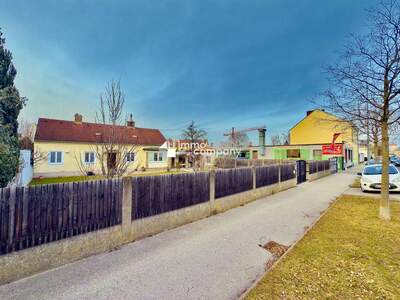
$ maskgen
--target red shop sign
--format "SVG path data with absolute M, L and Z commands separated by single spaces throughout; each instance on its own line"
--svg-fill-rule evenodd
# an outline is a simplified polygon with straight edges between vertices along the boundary
M 322 148 L 322 154 L 325 155 L 342 155 L 343 151 L 343 149 L 342 144 L 335 144 L 333 145 L 323 145 Z

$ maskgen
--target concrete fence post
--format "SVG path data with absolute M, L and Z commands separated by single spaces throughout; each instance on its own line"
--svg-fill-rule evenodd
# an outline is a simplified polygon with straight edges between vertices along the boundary
M 122 204 L 122 234 L 123 238 L 125 241 L 129 241 L 131 234 L 132 212 L 132 200 L 133 190 L 132 177 L 124 177 L 122 180 L 123 189 Z
M 309 161 L 306 161 L 306 172 L 305 170 L 306 174 L 306 180 L 307 182 L 310 178 L 310 174 L 309 171 L 310 165 Z
M 279 164 L 278 167 L 278 183 L 280 186 L 281 182 L 281 170 L 282 164 Z
M 253 190 L 257 189 L 256 188 L 256 167 L 254 166 L 252 166 L 252 172 L 253 186 Z
M 209 182 L 210 190 L 210 200 L 209 198 L 210 203 L 210 207 L 211 213 L 213 213 L 215 206 L 215 181 L 216 173 L 214 169 L 213 169 L 209 171 L 209 176 L 210 184 Z

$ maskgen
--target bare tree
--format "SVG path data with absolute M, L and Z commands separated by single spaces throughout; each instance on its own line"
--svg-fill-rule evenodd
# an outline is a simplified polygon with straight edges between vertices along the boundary
M 33 154 L 34 148 L 34 138 L 36 127 L 34 123 L 25 120 L 21 120 L 19 124 L 18 130 L 19 140 L 20 149 L 25 150 L 30 150 Z
M 366 126 L 361 128 L 366 128 L 367 125 L 368 127 L 369 131 L 365 133 L 368 134 L 373 145 L 373 151 L 375 160 L 377 160 L 380 155 L 380 150 L 379 152 L 382 137 L 381 134 L 381 129 L 380 124 L 373 120 L 369 120 L 372 122 L 367 122 L 369 123 L 364 125 Z
M 365 136 L 367 141 L 367 145 L 369 148 L 372 142 L 372 148 L 375 160 L 380 156 L 380 150 L 379 152 L 381 140 L 381 124 L 375 120 L 377 118 L 362 118 L 356 119 L 351 116 L 349 121 L 356 127 L 360 135 Z M 370 109 L 368 104 L 365 107 L 365 112 L 366 116 L 376 115 L 375 111 Z M 369 156 L 372 154 L 368 153 Z M 389 131 L 392 132 L 394 131 Z M 368 159 L 369 160 L 370 156 Z
M 87 155 L 85 154 L 79 153 L 75 153 L 74 159 L 75 159 L 76 164 L 78 167 L 80 172 L 85 176 L 87 176 L 91 174 L 95 174 L 96 170 L 96 164 L 95 162 L 91 163 L 87 163 L 86 164 L 84 155 Z
M 40 151 L 41 150 L 35 149 L 32 154 L 32 165 L 34 166 L 38 164 L 38 163 L 42 161 L 47 160 L 48 156 L 48 154 Z
M 100 95 L 100 108 L 95 117 L 97 123 L 102 124 L 121 125 L 121 120 L 124 108 L 125 102 L 125 97 L 122 91 L 120 86 L 120 82 L 112 80 L 112 81 L 108 83 L 103 94 Z
M 18 132 L 21 138 L 25 137 L 29 138 L 33 143 L 36 129 L 36 124 L 32 122 L 22 119 L 19 123 Z
M 182 134 L 182 138 L 186 139 L 191 142 L 194 143 L 197 141 L 206 139 L 207 137 L 207 132 L 196 125 L 194 121 L 191 121 L 189 125 L 183 130 Z
M 34 148 L 34 138 L 36 130 L 36 124 L 32 122 L 30 122 L 26 120 L 21 120 L 19 124 L 18 130 L 19 136 L 20 149 L 26 150 L 30 150 L 31 152 L 31 164 L 34 166 L 38 164 L 40 162 L 47 159 L 48 157 L 47 153 L 45 153 L 39 150 Z
M 242 132 L 236 132 L 234 136 L 230 135 L 228 137 L 227 141 L 223 143 L 223 146 L 226 147 L 232 147 L 241 148 L 248 147 L 250 144 L 250 140 L 247 134 Z
M 282 133 L 281 135 L 282 143 L 285 145 L 289 145 L 289 134 L 287 133 Z
M 271 144 L 274 145 L 288 145 L 289 143 L 289 138 L 288 134 L 283 133 L 281 134 L 276 134 L 271 136 Z
M 345 49 L 341 62 L 327 68 L 328 74 L 333 84 L 331 89 L 326 94 L 331 110 L 340 115 L 355 122 L 364 122 L 369 120 L 379 124 L 381 135 L 382 157 L 382 176 L 380 210 L 379 214 L 380 218 L 390 220 L 389 191 L 389 128 L 399 123 L 400 117 L 400 39 L 400 7 L 396 0 L 383 1 L 374 9 L 369 12 L 369 22 L 368 33 L 362 36 L 352 35 L 351 40 Z M 365 108 L 368 104 L 374 113 L 370 114 Z
M 107 84 L 104 92 L 100 97 L 100 101 L 99 110 L 96 114 L 95 119 L 96 123 L 100 125 L 99 130 L 96 134 L 98 142 L 90 148 L 95 154 L 96 159 L 94 163 L 89 157 L 89 161 L 85 161 L 85 157 L 80 154 L 75 154 L 75 159 L 78 166 L 82 173 L 86 175 L 90 172 L 94 172 L 97 167 L 100 168 L 101 174 L 107 178 L 121 177 L 126 175 L 129 166 L 135 154 L 139 141 L 136 135 L 131 114 L 128 127 L 125 123 L 127 120 L 123 118 L 125 102 L 125 97 L 121 89 L 119 81 L 112 81 Z

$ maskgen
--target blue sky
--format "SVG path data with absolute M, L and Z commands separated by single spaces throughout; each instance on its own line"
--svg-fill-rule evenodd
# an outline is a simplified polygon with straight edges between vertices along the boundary
M 310 102 L 326 87 L 326 80 L 321 66 L 333 62 L 351 32 L 361 32 L 365 24 L 365 9 L 374 5 L 376 0 L 336 0 L 332 1 L 308 0 L 248 0 L 238 1 L 234 0 L 126 1 L 78 0 L 38 1 L 0 0 L 0 26 L 6 38 L 6 45 L 13 53 L 18 72 L 16 84 L 20 92 L 30 100 L 21 115 L 25 119 L 36 121 L 38 117 L 71 119 L 76 111 L 83 114 L 85 120 L 92 121 L 100 93 L 110 79 L 119 79 L 126 96 L 126 112 L 132 112 L 138 126 L 160 128 L 166 137 L 178 137 L 186 124 L 193 120 L 208 132 L 212 141 L 223 140 L 222 133 L 232 127 L 243 128 L 266 124 L 268 135 L 285 132 L 305 115 L 305 111 L 313 106 Z

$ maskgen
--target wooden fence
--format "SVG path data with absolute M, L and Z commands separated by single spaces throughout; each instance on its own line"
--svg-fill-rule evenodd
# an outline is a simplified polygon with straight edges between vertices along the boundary
M 210 184 L 209 173 L 203 172 L 198 173 L 165 175 L 157 176 L 152 176 L 134 177 L 132 180 L 133 187 L 132 202 L 132 219 L 139 219 L 163 213 L 174 210 L 209 201 L 210 195 Z
M 280 165 L 280 180 L 281 182 L 285 181 L 290 180 L 296 177 L 296 164 L 287 164 L 283 165 Z
M 322 161 L 309 161 L 309 174 L 313 174 L 319 172 L 326 171 L 331 169 L 331 165 L 329 160 L 324 160 Z
M 23 249 L 99 229 L 122 223 L 122 180 L 100 180 L 92 181 L 45 185 L 23 188 L 8 188 L 0 189 L 0 254 Z
M 271 165 L 284 164 L 293 164 L 294 160 L 287 160 L 265 159 L 239 159 L 224 157 L 218 157 L 220 158 L 216 158 L 214 163 L 216 168 L 221 169 L 242 168 L 240 167 L 263 166 Z
M 0 255 L 43 244 L 111 226 L 122 224 L 122 206 L 123 188 L 121 179 L 115 179 L 44 185 L 22 188 L 8 188 L 0 189 Z M 212 178 L 209 172 L 136 177 L 132 178 L 132 211 L 131 220 L 141 219 L 190 206 L 210 201 L 211 194 L 218 198 L 246 191 L 252 190 L 254 186 L 261 187 L 294 178 L 295 164 L 286 164 L 284 165 L 275 165 L 217 170 Z M 210 193 L 212 185 L 216 193 Z M 211 180 L 215 180 L 211 186 Z
M 219 198 L 253 189 L 253 176 L 251 168 L 240 168 L 238 169 L 217 170 L 215 176 L 215 198 Z
M 268 166 L 256 167 L 256 188 L 270 185 L 278 183 L 280 179 L 280 169 L 279 171 L 280 166 L 278 165 L 270 165 L 272 166 Z

